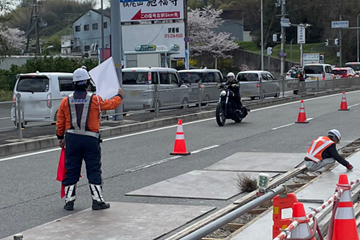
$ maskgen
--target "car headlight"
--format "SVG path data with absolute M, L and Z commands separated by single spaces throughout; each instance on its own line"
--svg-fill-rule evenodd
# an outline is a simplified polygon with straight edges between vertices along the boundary
M 226 95 L 226 91 L 222 90 L 221 92 L 221 96 L 225 96 Z

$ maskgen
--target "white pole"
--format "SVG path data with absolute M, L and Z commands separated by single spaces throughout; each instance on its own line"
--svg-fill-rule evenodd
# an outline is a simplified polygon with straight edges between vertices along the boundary
M 300 45 L 300 63 L 302 67 L 303 65 L 303 48 L 301 43 Z

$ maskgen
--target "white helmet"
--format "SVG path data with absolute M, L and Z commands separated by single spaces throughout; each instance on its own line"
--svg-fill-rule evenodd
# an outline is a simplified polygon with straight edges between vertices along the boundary
M 331 129 L 333 130 L 329 130 L 328 134 L 329 136 L 333 136 L 337 138 L 339 141 L 340 143 L 341 137 L 341 133 L 336 129 Z
M 231 77 L 235 78 L 235 76 L 233 72 L 229 72 L 227 75 L 227 77 Z
M 73 74 L 73 82 L 85 81 L 90 79 L 89 73 L 83 68 L 79 68 L 75 70 Z

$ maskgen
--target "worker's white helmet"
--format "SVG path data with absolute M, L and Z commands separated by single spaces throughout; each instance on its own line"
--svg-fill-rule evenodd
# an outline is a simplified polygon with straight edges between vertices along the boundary
M 73 74 L 73 82 L 85 81 L 90 79 L 89 73 L 83 68 L 79 68 L 75 70 Z
M 227 77 L 231 77 L 235 78 L 235 76 L 233 72 L 229 72 L 227 75 Z
M 335 136 L 339 141 L 340 143 L 341 137 L 341 133 L 336 129 L 331 129 L 333 130 L 329 130 L 328 135 L 331 136 Z

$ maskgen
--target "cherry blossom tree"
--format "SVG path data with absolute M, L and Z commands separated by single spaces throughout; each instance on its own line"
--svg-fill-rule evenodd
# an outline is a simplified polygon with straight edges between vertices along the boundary
M 1 24 L 0 25 L 0 56 L 4 56 L 12 54 L 19 53 L 24 46 L 26 41 L 24 34 L 26 34 L 24 32 L 16 28 L 10 28 Z
M 0 15 L 2 15 L 10 12 L 16 8 L 21 2 L 21 0 L 0 0 Z
M 226 52 L 230 51 L 238 48 L 238 46 L 233 40 L 233 38 L 230 38 L 230 33 L 225 32 L 215 33 L 212 29 L 218 28 L 218 26 L 224 21 L 219 17 L 223 10 L 219 10 L 213 9 L 210 4 L 202 10 L 198 9 L 190 10 L 188 13 L 188 25 L 190 40 L 190 50 L 194 56 L 198 56 L 204 53 L 209 54 L 215 58 L 229 58 L 233 57 Z

